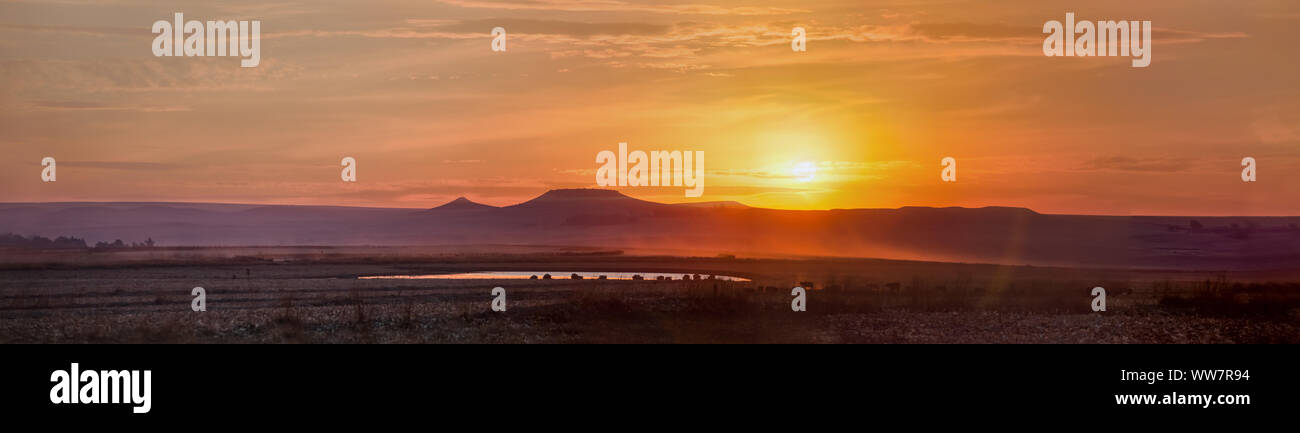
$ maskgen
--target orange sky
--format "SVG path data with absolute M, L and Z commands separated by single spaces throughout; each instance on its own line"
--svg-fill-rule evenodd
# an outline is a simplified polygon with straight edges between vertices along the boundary
M 309 1 L 68 1 L 0 1 L 0 201 L 178 201 L 428 207 L 462 196 L 498 206 L 525 200 L 555 187 L 595 187 L 595 154 L 624 142 L 640 150 L 701 150 L 707 154 L 705 196 L 688 200 L 679 188 L 627 188 L 627 194 L 656 201 L 738 201 L 755 206 L 802 209 L 919 206 L 1022 206 L 1048 213 L 1200 215 L 1300 215 L 1300 71 L 1296 58 L 1300 5 L 1293 1 L 744 1 L 533 0 Z M 199 20 L 262 20 L 261 65 L 245 69 L 229 58 L 152 57 L 150 24 L 177 11 Z M 1088 20 L 1151 20 L 1156 29 L 1151 67 L 1132 69 L 1128 58 L 1049 58 L 1042 55 L 1044 21 L 1063 20 L 1066 11 Z M 347 155 L 358 159 L 358 184 L 341 183 L 339 161 Z M 1241 183 L 1239 164 L 1244 155 L 1259 160 L 1259 182 Z M 41 183 L 39 161 L 47 155 L 59 160 L 58 182 Z M 508 29 L 508 52 L 491 52 L 489 31 L 498 25 Z M 789 33 L 796 25 L 808 29 L 808 52 L 792 53 Z M 958 158 L 958 183 L 940 182 L 940 159 Z M 818 167 L 811 180 L 794 173 L 799 164 Z

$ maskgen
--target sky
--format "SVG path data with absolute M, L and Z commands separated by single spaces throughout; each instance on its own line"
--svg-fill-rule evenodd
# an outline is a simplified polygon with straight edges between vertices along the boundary
M 1300 4 L 1290 0 L 1196 1 L 708 1 L 576 0 L 264 1 L 0 0 L 0 202 L 171 201 L 429 208 L 461 196 L 492 205 L 515 204 L 556 188 L 596 188 L 596 155 L 625 141 L 632 150 L 704 151 L 705 193 L 690 199 L 681 187 L 620 187 L 629 196 L 663 202 L 736 201 L 753 206 L 790 209 L 891 208 L 906 206 L 1019 206 L 1045 213 L 1134 215 L 1300 215 L 1300 69 L 1296 54 Z M 178 12 L 197 20 L 260 20 L 262 61 L 252 69 L 229 57 L 154 57 L 151 25 Z M 1068 11 L 1082 20 L 1151 20 L 1154 30 L 1151 66 L 1134 69 L 1127 57 L 1048 57 L 1043 54 L 1044 22 L 1064 19 Z M 1249 155 L 1257 160 L 1257 182 L 1241 182 L 1241 160 Z M 947 156 L 957 160 L 957 182 L 942 182 L 940 161 Z M 41 159 L 57 158 L 57 182 L 41 182 Z M 342 182 L 340 160 L 355 157 L 358 182 Z M 795 53 L 790 47 L 793 27 L 807 30 L 807 51 Z M 491 51 L 493 27 L 507 29 L 507 51 Z

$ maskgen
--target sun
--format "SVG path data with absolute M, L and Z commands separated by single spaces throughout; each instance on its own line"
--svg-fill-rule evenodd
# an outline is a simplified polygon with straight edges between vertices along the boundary
M 810 161 L 804 161 L 798 163 L 793 167 L 792 172 L 793 176 L 800 182 L 809 182 L 815 179 L 817 168 L 816 164 Z

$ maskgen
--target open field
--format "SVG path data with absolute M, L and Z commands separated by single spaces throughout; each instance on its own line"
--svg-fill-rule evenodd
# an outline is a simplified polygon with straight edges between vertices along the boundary
M 847 259 L 766 259 L 635 257 L 595 250 L 480 248 L 225 248 L 53 253 L 9 252 L 0 266 L 0 343 L 109 342 L 239 343 L 244 342 L 367 343 L 406 342 L 465 343 L 669 342 L 1060 343 L 1300 343 L 1300 271 L 1213 272 L 1104 270 Z M 750 282 L 699 281 L 527 280 L 357 280 L 358 276 L 446 273 L 473 271 L 620 271 L 734 275 L 754 279 Z M 790 288 L 811 282 L 806 313 L 790 311 Z M 1097 286 L 1107 288 L 1107 312 L 1092 313 L 1090 289 Z M 491 312 L 491 288 L 507 288 L 508 312 Z M 208 312 L 191 312 L 191 288 L 206 288 Z

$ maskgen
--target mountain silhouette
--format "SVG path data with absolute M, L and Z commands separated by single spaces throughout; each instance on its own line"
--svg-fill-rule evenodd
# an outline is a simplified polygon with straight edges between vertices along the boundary
M 586 210 L 608 209 L 638 210 L 668 206 L 663 204 L 636 199 L 625 195 L 617 191 L 602 189 L 555 189 L 522 203 L 505 207 L 510 209 Z
M 471 211 L 491 209 L 496 209 L 496 207 L 471 201 L 464 197 L 459 197 L 451 201 L 442 205 L 435 207 L 429 210 L 442 211 Z
M 959 262 L 1104 267 L 1187 269 L 1291 269 L 1300 265 L 1300 217 L 1201 217 L 1052 215 L 1017 207 L 790 210 L 755 208 L 732 202 L 665 204 L 633 198 L 611 189 L 557 189 L 513 206 L 494 207 L 459 198 L 429 210 L 355 207 L 186 203 L 0 203 L 0 233 L 47 237 L 72 236 L 90 242 L 152 238 L 162 246 L 265 246 L 288 245 L 335 246 L 388 246 L 490 244 L 596 247 L 672 255 L 809 256 L 866 257 Z

